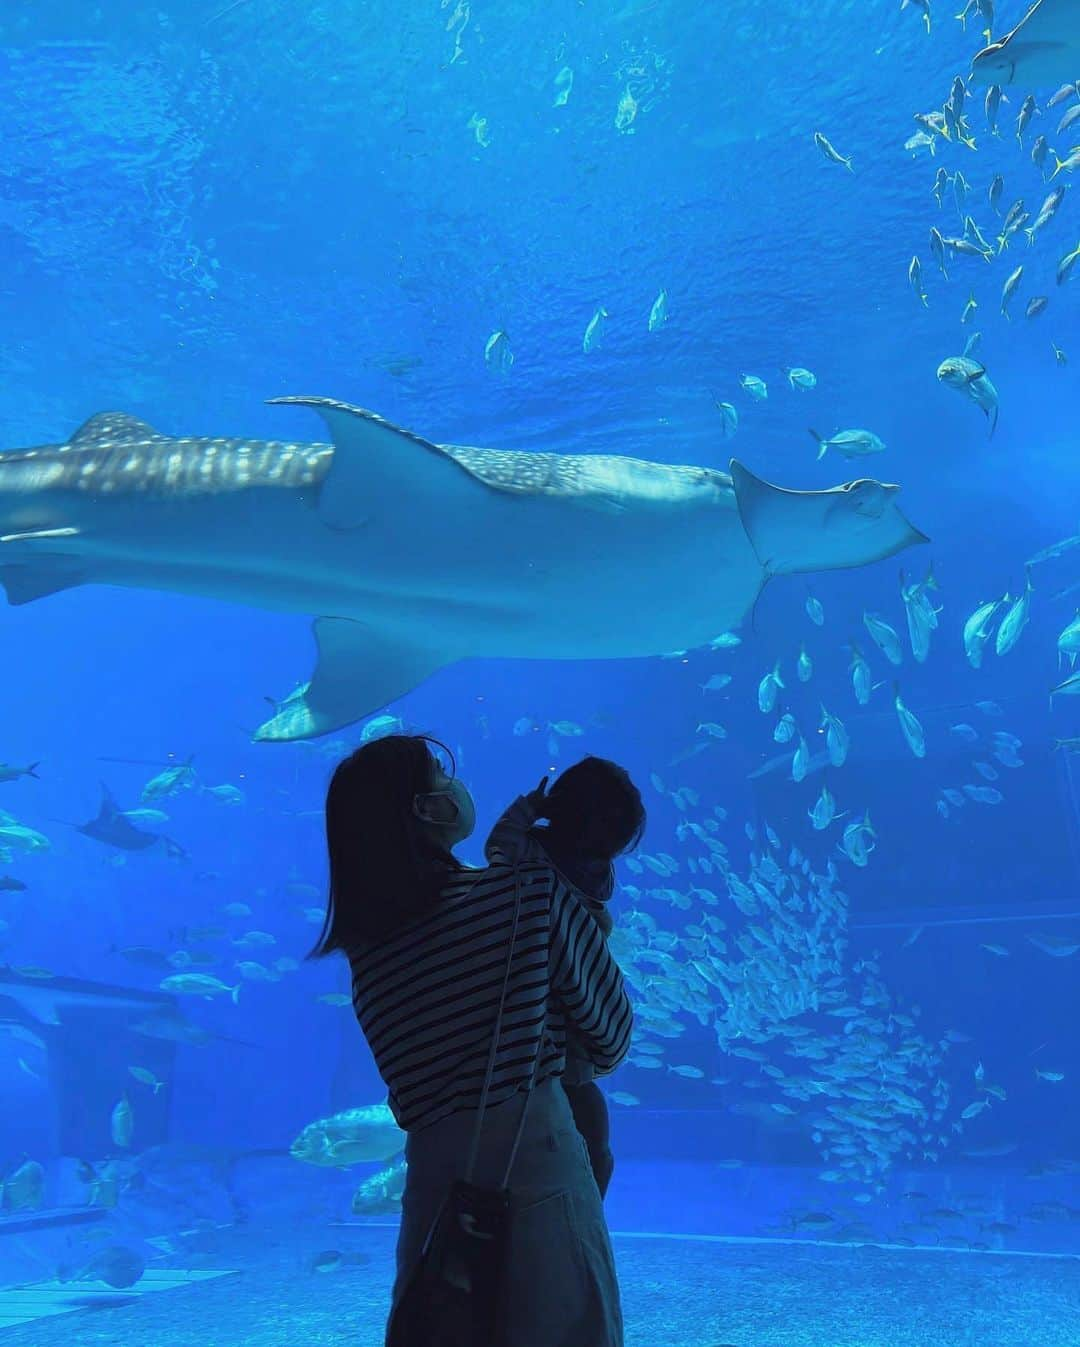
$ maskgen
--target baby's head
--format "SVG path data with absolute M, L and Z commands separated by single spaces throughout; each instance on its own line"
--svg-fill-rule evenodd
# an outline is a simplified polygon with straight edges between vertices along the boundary
M 614 762 L 593 756 L 588 756 L 558 776 L 548 791 L 545 810 L 549 823 L 545 838 L 562 853 L 592 862 L 609 864 L 619 855 L 637 845 L 645 827 L 646 815 L 640 794 L 626 771 Z

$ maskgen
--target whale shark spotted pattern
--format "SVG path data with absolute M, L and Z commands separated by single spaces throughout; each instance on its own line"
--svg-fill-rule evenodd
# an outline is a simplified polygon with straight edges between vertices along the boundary
M 766 483 L 733 460 L 730 473 L 693 465 L 669 465 L 617 455 L 578 455 L 439 445 L 348 403 L 323 398 L 277 398 L 274 403 L 315 409 L 331 431 L 332 443 L 165 436 L 137 418 L 111 411 L 91 417 L 68 442 L 0 453 L 0 583 L 14 606 L 83 584 L 99 583 L 189 593 L 267 609 L 312 614 L 319 657 L 312 678 L 283 701 L 254 737 L 265 741 L 309 738 L 343 727 L 399 698 L 443 666 L 468 657 L 573 659 L 646 657 L 699 646 L 741 620 L 768 578 L 776 574 L 860 566 L 927 539 L 898 510 L 896 486 L 863 479 L 824 491 L 791 491 Z

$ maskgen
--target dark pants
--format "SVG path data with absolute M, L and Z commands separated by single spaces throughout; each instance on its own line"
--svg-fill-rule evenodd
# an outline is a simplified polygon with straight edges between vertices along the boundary
M 608 1109 L 603 1093 L 595 1082 L 590 1081 L 581 1084 L 564 1086 L 576 1127 L 586 1144 L 593 1173 L 601 1198 L 605 1196 L 613 1173 L 614 1159 L 610 1147 L 610 1133 Z

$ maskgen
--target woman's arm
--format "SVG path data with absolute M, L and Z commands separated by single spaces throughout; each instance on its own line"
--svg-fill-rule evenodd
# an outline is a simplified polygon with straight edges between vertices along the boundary
M 630 1048 L 633 1012 L 620 970 L 594 920 L 558 876 L 553 874 L 549 971 L 552 993 L 558 998 L 569 1022 L 578 1032 L 598 1074 L 606 1074 L 614 1070 Z

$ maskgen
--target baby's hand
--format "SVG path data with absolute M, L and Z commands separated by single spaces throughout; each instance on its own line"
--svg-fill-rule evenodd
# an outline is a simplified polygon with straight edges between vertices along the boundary
M 546 794 L 549 777 L 545 775 L 534 790 L 526 793 L 524 797 L 533 810 L 537 818 L 543 818 L 547 817 L 545 810 L 547 796 Z

